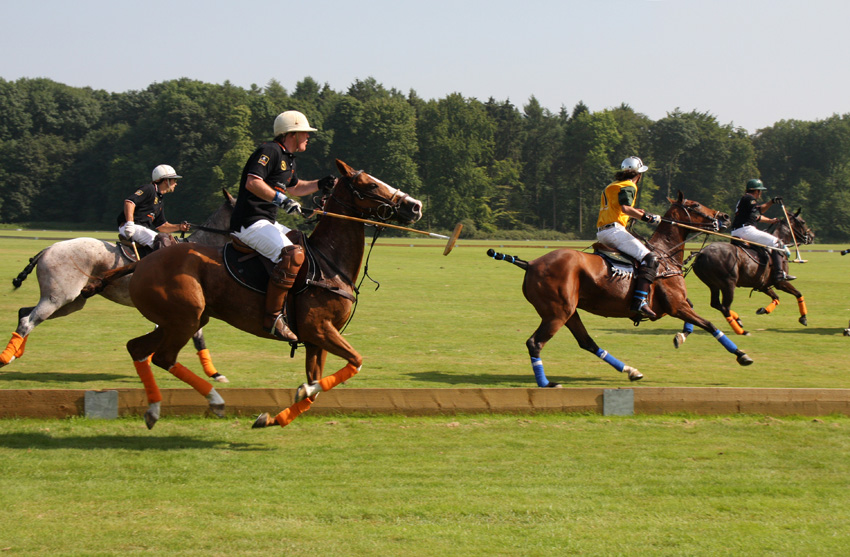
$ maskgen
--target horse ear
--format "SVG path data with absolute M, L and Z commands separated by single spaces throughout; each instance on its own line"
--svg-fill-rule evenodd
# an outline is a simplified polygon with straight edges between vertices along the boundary
M 796 217 L 798 217 L 801 211 L 801 207 L 799 208 L 798 209 L 794 215 Z
M 222 192 L 225 199 L 231 206 L 235 206 L 235 200 L 231 194 L 230 195 L 229 191 L 222 187 Z
M 678 203 L 682 203 L 684 200 L 683 192 L 680 190 L 679 189 L 677 199 Z
M 338 168 L 341 174 L 350 177 L 355 173 L 354 169 L 348 165 L 344 162 L 336 158 L 337 169 Z

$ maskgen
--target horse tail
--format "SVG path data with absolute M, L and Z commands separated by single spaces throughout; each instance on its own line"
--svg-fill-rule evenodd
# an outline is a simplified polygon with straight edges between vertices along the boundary
M 80 295 L 84 298 L 89 298 L 101 292 L 117 280 L 134 272 L 138 261 L 137 261 L 123 267 L 108 271 L 101 277 L 90 277 L 90 280 L 82 290 Z
M 37 265 L 41 255 L 49 248 L 45 248 L 39 252 L 29 260 L 29 264 L 18 274 L 16 278 L 11 281 L 15 289 L 19 288 L 23 282 Z
M 524 270 L 527 270 L 529 266 L 528 262 L 517 257 L 504 254 L 497 252 L 492 249 L 488 249 L 487 254 L 488 256 L 493 258 L 496 260 L 503 260 L 509 263 L 512 263 L 517 266 Z

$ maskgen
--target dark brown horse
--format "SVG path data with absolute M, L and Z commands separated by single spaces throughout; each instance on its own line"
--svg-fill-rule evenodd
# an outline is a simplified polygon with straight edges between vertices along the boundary
M 623 363 L 598 346 L 587 332 L 577 311 L 581 309 L 600 316 L 628 318 L 634 287 L 633 276 L 613 273 L 602 256 L 564 248 L 552 251 L 530 262 L 488 251 L 488 255 L 511 262 L 525 270 L 523 293 L 541 317 L 541 324 L 526 343 L 536 381 L 540 387 L 560 387 L 546 378 L 540 354 L 546 344 L 565 323 L 581 348 L 597 356 L 620 372 L 626 373 L 632 382 L 644 377 L 637 369 Z M 676 224 L 710 230 L 716 230 L 729 224 L 729 216 L 682 197 L 681 191 L 676 200 L 670 199 L 671 205 L 648 243 L 659 259 L 658 275 L 652 286 L 649 299 L 653 310 L 659 318 L 666 314 L 708 331 L 743 365 L 750 365 L 753 361 L 712 324 L 695 313 L 688 299 L 682 270 L 684 246 L 689 230 Z
M 212 410 L 219 415 L 223 414 L 224 402 L 209 383 L 177 362 L 177 355 L 196 330 L 206 325 L 210 318 L 220 319 L 243 331 L 265 338 L 275 339 L 262 325 L 265 295 L 235 283 L 225 268 L 220 250 L 197 245 L 180 244 L 156 252 L 135 265 L 107 275 L 97 287 L 101 287 L 121 274 L 133 273 L 129 292 L 134 304 L 145 317 L 158 325 L 154 331 L 128 341 L 127 347 L 148 394 L 149 408 L 144 418 L 150 429 L 159 417 L 159 393 L 147 358 L 153 353 L 152 363 L 185 381 L 208 399 Z M 288 323 L 306 348 L 306 382 L 297 390 L 295 404 L 276 415 L 261 414 L 253 426 L 286 425 L 311 405 L 317 395 L 345 381 L 359 371 L 363 359 L 341 334 L 340 329 L 348 318 L 354 303 L 355 284 L 363 258 L 365 240 L 364 223 L 322 216 L 306 242 L 307 261 L 287 299 Z M 337 160 L 341 178 L 330 192 L 325 192 L 323 207 L 326 212 L 381 221 L 393 219 L 403 223 L 413 223 L 422 217 L 421 202 L 369 175 Z M 346 365 L 331 376 L 322 377 L 328 352 L 343 359 Z
M 710 288 L 711 296 L 710 306 L 721 312 L 737 334 L 744 335 L 750 334 L 743 328 L 739 315 L 731 309 L 736 287 L 747 287 L 764 293 L 771 298 L 770 304 L 757 310 L 757 314 L 770 314 L 779 303 L 779 298 L 773 287 L 791 294 L 797 299 L 800 316 L 799 321 L 803 326 L 807 325 L 807 312 L 803 295 L 788 280 L 773 284 L 773 264 L 770 257 L 729 243 L 717 242 L 699 251 L 694 261 L 692 268 L 697 277 Z M 812 244 L 816 236 L 800 216 L 800 208 L 795 213 L 787 215 L 793 229 L 793 237 L 788 222 L 782 220 L 773 233 L 784 244 L 790 245 L 795 241 L 800 244 Z

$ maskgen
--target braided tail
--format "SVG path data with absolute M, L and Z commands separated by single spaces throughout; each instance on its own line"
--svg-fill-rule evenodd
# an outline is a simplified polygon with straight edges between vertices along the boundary
M 16 278 L 12 280 L 13 285 L 15 289 L 19 288 L 23 282 L 28 276 L 36 266 L 41 256 L 47 248 L 45 248 L 38 253 L 29 260 L 29 264 L 18 274 Z
M 496 260 L 502 260 L 507 262 L 512 263 L 517 266 L 524 270 L 527 270 L 529 266 L 528 262 L 517 257 L 504 254 L 497 252 L 492 249 L 488 249 L 487 254 L 488 256 L 493 258 Z

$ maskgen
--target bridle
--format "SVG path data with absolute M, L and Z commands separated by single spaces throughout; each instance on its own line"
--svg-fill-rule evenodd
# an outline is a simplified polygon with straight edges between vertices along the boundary
M 372 193 L 373 190 L 378 188 L 378 184 L 373 181 L 366 182 L 365 189 L 355 186 L 355 180 L 362 175 L 370 176 L 359 169 L 351 176 L 343 176 L 340 181 L 354 198 L 360 202 L 371 201 L 377 202 L 376 206 L 365 209 L 357 204 L 341 199 L 337 193 L 337 186 L 332 191 L 322 197 L 320 205 L 324 207 L 327 202 L 332 199 L 337 203 L 355 213 L 357 217 L 385 222 L 397 215 L 402 205 L 409 195 L 397 189 L 389 199 Z
M 685 224 L 691 227 L 709 231 L 718 232 L 721 228 L 721 224 L 717 216 L 721 212 L 717 212 L 713 215 L 706 214 L 701 208 L 703 206 L 697 203 L 695 207 L 688 208 L 683 202 L 673 201 L 670 205 L 680 207 L 685 213 L 687 220 L 662 218 L 661 221 L 673 224 Z M 665 250 L 654 250 L 665 259 L 670 259 L 678 270 L 682 268 L 684 264 L 677 261 L 674 257 L 680 250 L 684 259 L 684 246 L 687 241 L 687 239 Z M 695 224 L 693 219 L 692 214 L 702 218 L 705 222 L 699 222 Z

